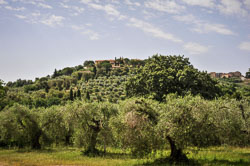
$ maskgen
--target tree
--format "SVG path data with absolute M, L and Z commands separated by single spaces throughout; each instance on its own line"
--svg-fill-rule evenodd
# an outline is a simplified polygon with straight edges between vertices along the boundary
M 129 148 L 134 156 L 142 156 L 146 155 L 150 153 L 154 150 L 159 149 L 161 145 L 162 147 L 161 134 L 157 133 L 156 126 L 158 122 L 158 112 L 157 114 L 159 103 L 155 101 L 141 98 L 132 98 L 134 99 L 129 99 L 121 103 L 120 104 L 119 111 L 117 116 L 111 119 L 111 124 L 115 138 L 117 138 L 117 144 L 122 146 L 124 148 Z
M 81 92 L 79 88 L 77 91 L 77 95 L 78 99 L 81 99 Z
M 74 100 L 74 96 L 72 88 L 70 90 L 70 94 L 69 98 L 72 102 Z
M 38 118 L 39 120 L 39 114 L 34 112 L 32 112 L 26 107 L 19 105 L 14 105 L 14 106 L 4 111 L 3 112 L 1 116 L 4 119 L 1 119 L 1 123 L 0 125 L 2 129 L 2 131 L 1 135 L 3 136 L 2 138 L 6 137 L 10 137 L 4 140 L 9 141 L 13 141 L 13 143 L 17 146 L 22 147 L 28 145 L 30 145 L 32 149 L 40 149 L 41 147 L 39 140 L 42 134 L 42 131 L 39 125 Z M 8 143 L 6 144 L 10 144 L 10 142 Z
M 187 161 L 188 160 L 183 150 L 186 146 L 204 147 L 224 145 L 245 145 L 249 144 L 249 136 L 250 130 L 249 123 L 250 121 L 249 110 L 245 109 L 250 107 L 248 101 L 242 102 L 244 101 L 239 102 L 235 100 L 206 100 L 198 96 L 194 97 L 191 95 L 187 95 L 184 97 L 179 97 L 175 94 L 171 94 L 166 97 L 166 103 L 161 103 L 161 109 L 159 109 L 159 115 L 157 126 L 158 132 L 163 134 L 163 138 L 170 144 L 171 151 L 170 158 L 171 162 Z
M 88 62 L 88 60 L 84 62 L 83 66 L 86 67 L 94 67 L 95 65 L 94 61 L 89 60 Z
M 250 78 L 250 67 L 247 73 L 246 71 L 246 76 L 244 77 L 249 78 Z
M 24 106 L 17 104 L 1 112 L 0 113 L 0 143 L 4 143 L 5 145 L 22 147 L 29 146 L 33 149 L 41 149 L 43 144 L 49 144 L 58 140 L 62 139 L 66 132 L 66 128 L 64 124 L 63 113 L 58 107 L 51 108 L 47 109 L 30 109 Z
M 57 70 L 55 69 L 53 74 L 52 77 L 53 78 L 55 78 L 59 76 Z
M 90 95 L 88 90 L 86 93 L 85 99 L 86 98 L 88 100 L 90 100 Z
M 7 92 L 7 88 L 3 86 L 4 84 L 4 83 L 0 78 L 0 111 L 4 108 L 7 103 L 6 103 L 5 99 Z
M 94 76 L 96 77 L 97 71 L 96 66 L 94 66 L 93 69 Z
M 70 75 L 74 72 L 74 68 L 68 67 L 65 68 L 61 70 L 63 71 L 59 72 L 63 75 Z
M 92 72 L 83 72 L 82 75 L 82 79 L 86 82 L 88 82 L 89 79 L 93 79 L 95 76 L 96 75 Z
M 154 55 L 146 61 L 146 63 L 144 67 L 139 68 L 136 75 L 128 79 L 128 81 L 126 84 L 126 90 L 129 97 L 136 95 L 137 96 L 147 96 L 159 101 L 163 100 L 165 95 L 172 93 L 176 93 L 182 96 L 190 92 L 194 95 L 201 94 L 204 98 L 211 99 L 215 97 L 218 93 L 219 89 L 216 85 L 217 81 L 213 80 L 206 72 L 201 72 L 194 68 L 190 63 L 188 59 L 181 56 L 170 56 Z
M 107 73 L 111 70 L 112 66 L 109 61 L 104 61 L 100 63 L 99 63 L 97 67 L 100 69 L 102 68 L 105 69 L 106 74 L 109 74 Z
M 112 134 L 111 130 L 109 126 L 109 121 L 111 117 L 111 116 L 115 116 L 117 114 L 117 110 L 114 106 L 109 103 L 91 103 L 75 102 L 73 106 L 73 110 L 72 111 L 75 118 L 76 124 L 76 130 L 79 132 L 76 132 L 75 140 L 79 145 L 83 145 L 85 147 L 85 151 L 84 154 L 89 155 L 94 155 L 99 153 L 95 146 L 99 143 L 104 146 L 104 150 L 105 149 L 107 144 L 114 142 L 112 141 L 111 140 Z

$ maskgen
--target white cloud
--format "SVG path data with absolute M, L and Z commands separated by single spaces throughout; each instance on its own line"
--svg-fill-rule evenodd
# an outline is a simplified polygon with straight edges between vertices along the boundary
M 119 19 L 117 20 L 122 20 L 127 18 L 127 16 L 123 15 L 121 15 L 119 11 L 115 8 L 116 7 L 110 4 L 104 5 L 102 5 L 94 3 L 93 4 L 91 0 L 81 0 L 81 2 L 86 4 L 90 7 L 96 10 L 100 10 L 105 12 L 108 15 L 113 16 L 117 18 Z
M 6 9 L 14 11 L 22 11 L 26 9 L 24 7 L 20 7 L 14 8 L 10 6 L 5 6 Z
M 95 4 L 90 4 L 89 6 L 97 10 L 101 10 L 106 12 L 108 15 L 112 15 L 118 17 L 119 17 L 120 13 L 120 12 L 116 10 L 114 6 L 109 4 L 107 5 L 101 6 L 103 5 Z
M 235 14 L 239 16 L 246 16 L 248 12 L 244 9 L 243 10 L 241 1 L 237 0 L 220 0 L 221 4 L 218 5 L 218 10 L 222 13 L 226 15 L 231 15 Z
M 60 3 L 61 7 L 65 8 L 66 9 L 70 9 L 75 11 L 78 12 L 73 15 L 78 15 L 84 11 L 84 8 L 76 6 L 70 6 L 63 3 Z
M 124 3 L 128 5 L 135 6 L 140 6 L 142 5 L 138 2 L 131 2 L 131 0 L 125 0 Z
M 215 24 L 207 23 L 203 23 L 205 24 L 200 24 L 196 27 L 193 30 L 197 32 L 202 33 L 215 32 L 219 34 L 226 35 L 234 35 L 236 34 L 229 29 L 224 26 L 226 25 L 220 24 Z
M 18 1 L 25 4 L 31 4 L 35 5 L 37 3 L 35 1 L 31 0 L 11 0 L 14 2 Z M 38 1 L 39 1 L 40 0 L 38 0 Z
M 233 32 L 224 25 L 223 24 L 209 23 L 209 22 L 197 19 L 194 15 L 190 14 L 188 15 L 178 15 L 173 17 L 175 20 L 187 23 L 188 24 L 190 24 L 194 26 L 191 30 L 192 30 L 199 33 L 206 33 L 213 32 L 224 35 L 235 35 L 235 33 Z
M 215 6 L 215 0 L 182 0 L 183 2 L 189 5 L 194 6 L 199 6 L 203 7 L 212 8 Z
M 98 40 L 100 37 L 100 35 L 96 32 L 90 29 L 88 29 L 83 26 L 72 25 L 71 28 L 74 30 L 80 31 L 81 34 L 86 35 L 88 36 L 90 40 Z
M 243 2 L 245 6 L 249 9 L 250 9 L 250 0 L 244 0 L 244 2 Z
M 30 14 L 33 15 L 31 16 L 37 17 L 41 15 L 41 13 L 39 12 L 35 12 Z
M 60 3 L 60 6 L 64 8 L 69 9 L 70 7 L 70 6 L 63 3 Z
M 52 6 L 42 3 L 38 3 L 37 6 L 40 7 L 50 9 L 52 9 Z
M 203 54 L 207 52 L 208 51 L 208 47 L 202 45 L 198 43 L 192 42 L 190 42 L 184 45 L 184 49 L 188 51 L 189 53 L 194 55 L 199 54 Z
M 71 8 L 79 13 L 82 13 L 84 10 L 85 9 L 80 7 L 74 6 L 71 7 Z
M 109 3 L 120 4 L 120 0 L 108 0 Z
M 52 15 L 50 16 L 49 17 L 42 20 L 40 22 L 44 24 L 49 26 L 54 27 L 58 25 L 62 25 L 62 22 L 65 18 L 61 16 Z
M 184 9 L 185 11 L 185 7 L 177 4 L 175 1 L 171 0 L 149 0 L 144 3 L 147 8 L 149 8 L 163 12 L 165 12 L 173 14 L 181 13 Z
M 239 45 L 239 49 L 247 51 L 250 51 L 250 42 L 243 42 Z
M 26 16 L 20 15 L 15 15 L 17 18 L 22 19 L 26 19 Z
M 4 0 L 0 0 L 0 5 L 7 4 L 9 3 Z
M 179 39 L 172 34 L 168 33 L 167 33 L 163 31 L 157 27 L 154 26 L 149 23 L 146 22 L 135 18 L 131 18 L 130 17 L 129 22 L 127 25 L 132 27 L 136 27 L 136 28 L 140 29 L 146 33 L 152 35 L 153 37 L 169 40 L 177 43 L 181 43 L 182 41 L 183 40 Z
M 91 23 L 87 23 L 84 25 L 91 27 L 93 25 Z
M 101 1 L 97 0 L 80 0 L 81 3 L 88 4 L 95 2 L 95 3 L 99 3 Z

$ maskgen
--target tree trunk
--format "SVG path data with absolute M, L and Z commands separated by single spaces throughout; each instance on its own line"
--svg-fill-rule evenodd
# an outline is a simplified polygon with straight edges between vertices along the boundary
M 92 121 L 96 124 L 94 125 L 90 125 L 89 127 L 91 128 L 92 132 L 91 136 L 90 143 L 87 150 L 86 149 L 85 154 L 98 154 L 98 150 L 94 147 L 96 147 L 97 139 L 97 137 L 101 129 L 100 126 L 100 121 L 96 121 L 94 120 Z
M 69 134 L 65 136 L 65 144 L 66 146 L 70 145 L 70 141 L 71 135 Z
M 36 132 L 31 141 L 32 141 L 31 144 L 31 148 L 34 149 L 41 149 L 41 145 L 39 141 L 40 138 L 42 134 L 42 131 L 40 130 Z
M 175 143 L 170 136 L 168 136 L 166 137 L 170 144 L 171 149 L 170 160 L 174 162 L 187 162 L 188 160 L 188 159 L 184 153 L 183 153 L 181 148 L 177 148 L 175 144 Z

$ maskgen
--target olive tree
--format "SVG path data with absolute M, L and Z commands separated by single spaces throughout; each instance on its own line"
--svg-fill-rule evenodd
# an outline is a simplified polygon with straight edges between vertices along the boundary
M 205 100 L 198 96 L 194 97 L 190 95 L 183 97 L 178 97 L 175 95 L 168 95 L 166 99 L 166 103 L 162 104 L 162 108 L 159 113 L 160 114 L 157 126 L 159 132 L 164 134 L 164 139 L 170 143 L 171 153 L 170 157 L 172 161 L 187 161 L 187 157 L 183 151 L 184 147 L 190 146 L 205 147 L 225 144 L 232 145 L 249 145 L 249 126 L 250 116 L 249 105 L 246 103 L 241 103 L 235 100 L 212 100 L 214 101 Z
M 108 103 L 86 103 L 78 101 L 76 101 L 72 106 L 72 113 L 75 118 L 75 143 L 79 143 L 77 145 L 84 146 L 85 150 L 85 154 L 97 154 L 99 153 L 96 147 L 97 145 L 98 144 L 103 146 L 105 152 L 106 145 L 110 142 L 112 135 L 111 136 L 111 131 L 109 125 L 109 121 L 112 115 L 114 117 L 117 112 L 115 105 L 112 105 Z
M 16 104 L 14 106 L 8 109 L 5 109 L 1 114 L 1 120 L 0 124 L 1 132 L 1 140 L 5 140 L 7 144 L 21 147 L 29 145 L 34 149 L 40 149 L 41 147 L 39 140 L 42 134 L 42 131 L 38 122 L 39 116 L 37 113 L 33 112 L 29 109 L 27 107 Z
M 49 144 L 57 141 L 64 132 L 64 127 L 62 121 L 63 121 L 61 113 L 55 109 L 51 110 L 53 108 L 49 109 L 40 108 L 38 109 L 30 109 L 25 106 L 20 105 L 16 103 L 15 105 L 2 111 L 0 117 L 0 141 L 6 145 L 22 147 L 29 146 L 33 149 L 41 149 L 43 144 Z
M 141 156 L 146 155 L 150 153 L 154 150 L 160 148 L 162 143 L 161 134 L 156 132 L 156 126 L 158 122 L 158 115 L 157 110 L 159 109 L 158 102 L 146 99 L 134 98 L 123 101 L 120 105 L 119 109 L 119 113 L 117 117 L 113 117 L 111 121 L 112 130 L 119 146 L 123 148 L 127 148 L 131 150 L 132 154 L 136 156 Z

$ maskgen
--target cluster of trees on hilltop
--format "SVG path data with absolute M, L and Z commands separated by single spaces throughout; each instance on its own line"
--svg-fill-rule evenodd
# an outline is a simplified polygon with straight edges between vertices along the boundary
M 72 102 L 71 90 L 73 95 L 73 99 L 86 99 L 86 95 L 90 96 L 90 100 L 99 101 L 99 100 L 104 101 L 108 100 L 114 102 L 118 101 L 120 98 L 125 99 L 124 95 L 125 93 L 123 86 L 117 79 L 120 79 L 121 76 L 128 76 L 136 71 L 136 68 L 142 65 L 144 61 L 124 59 L 120 58 L 121 59 L 117 59 L 117 63 L 122 63 L 124 67 L 113 68 L 109 61 L 104 61 L 96 66 L 94 61 L 85 61 L 83 65 L 79 65 L 74 67 L 67 67 L 59 70 L 55 69 L 54 73 L 45 77 L 37 78 L 36 77 L 35 81 L 29 80 L 23 80 L 19 79 L 13 82 L 8 82 L 5 87 L 5 95 L 1 97 L 2 102 L 0 104 L 1 105 L 0 110 L 7 106 L 11 106 L 15 103 L 17 103 L 28 106 L 29 108 L 36 107 L 49 107 L 53 105 L 63 105 L 67 102 L 71 100 Z M 111 89 L 107 90 L 107 87 L 102 87 L 105 85 L 97 82 L 100 77 L 103 83 L 108 81 L 110 85 L 114 85 Z M 120 84 L 114 84 L 114 82 L 108 78 L 112 78 L 113 77 L 114 81 Z M 122 79 L 121 82 L 127 81 L 126 79 Z M 82 95 L 78 97 L 74 97 L 80 94 Z M 101 92 L 104 88 L 105 92 Z M 122 93 L 122 98 L 117 94 L 121 95 Z M 94 88 L 93 85 L 91 82 L 94 82 Z M 108 94 L 114 94 L 112 96 Z
M 243 98 L 250 98 L 250 88 L 246 86 L 240 86 L 229 80 L 217 80 L 210 78 L 206 72 L 200 72 L 191 65 L 188 59 L 181 56 L 166 56 L 156 55 L 143 61 L 137 60 L 130 60 L 126 58 L 116 59 L 117 63 L 121 63 L 125 66 L 117 68 L 112 68 L 112 65 L 107 60 L 95 65 L 94 61 L 85 61 L 83 65 L 79 65 L 74 67 L 67 67 L 61 70 L 55 70 L 52 76 L 48 76 L 36 79 L 35 81 L 29 80 L 23 80 L 19 79 L 14 82 L 8 82 L 4 87 L 5 91 L 1 98 L 1 105 L 0 109 L 2 109 L 6 106 L 10 106 L 15 103 L 19 103 L 30 107 L 49 107 L 53 105 L 58 105 L 65 104 L 68 100 L 72 100 L 70 94 L 72 89 L 73 98 L 81 98 L 83 101 L 88 96 L 87 100 L 94 101 L 107 101 L 118 102 L 121 98 L 122 100 L 134 96 L 143 96 L 160 101 L 161 101 L 167 93 L 176 93 L 179 95 L 184 96 L 190 93 L 194 95 L 200 95 L 207 99 L 211 99 L 220 97 L 225 98 L 235 98 L 239 100 Z M 79 97 L 75 97 L 77 93 L 82 95 Z M 134 63 L 136 67 L 132 67 Z M 124 86 L 125 80 L 127 82 Z

